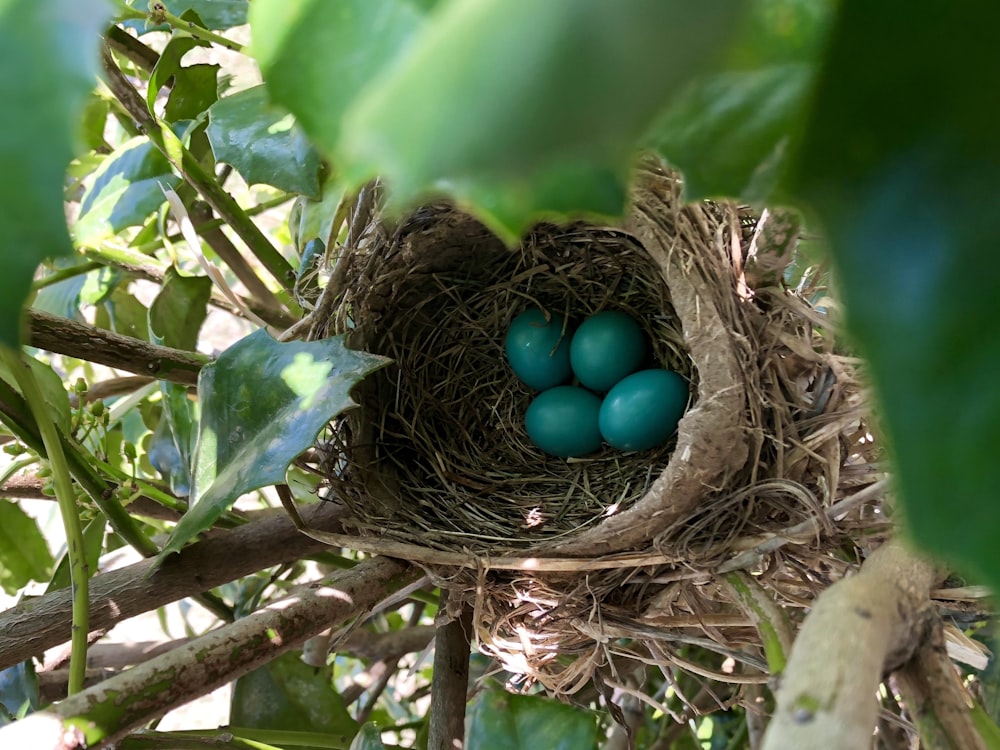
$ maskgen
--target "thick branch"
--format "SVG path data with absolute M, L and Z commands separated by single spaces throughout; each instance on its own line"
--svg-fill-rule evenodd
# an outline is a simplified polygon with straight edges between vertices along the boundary
M 464 727 L 467 698 L 470 656 L 470 642 L 473 624 L 471 607 L 463 607 L 458 616 L 438 629 L 435 642 L 432 684 L 432 697 L 429 718 L 428 750 L 453 750 L 464 746 Z M 442 594 L 441 611 L 446 611 L 448 594 L 446 589 Z
M 247 524 L 191 545 L 165 562 L 161 568 L 150 576 L 155 561 L 148 559 L 124 568 L 95 576 L 91 582 L 90 628 L 95 629 L 109 628 L 121 621 L 180 599 L 194 595 L 265 568 L 326 550 L 326 546 L 298 532 L 288 518 L 283 515 Z M 62 589 L 35 599 L 26 601 L 0 614 L 0 669 L 11 666 L 68 640 L 70 636 L 71 594 L 70 589 Z M 330 528 L 342 511 L 336 506 L 325 503 L 315 507 L 316 512 L 305 520 L 311 525 L 321 524 Z
M 907 661 L 926 636 L 934 614 L 929 598 L 931 588 L 942 578 L 940 571 L 895 539 L 878 548 L 866 561 L 858 574 L 838 582 L 820 596 L 796 638 L 777 698 L 777 710 L 765 735 L 763 750 L 853 750 L 869 746 L 879 710 L 875 695 L 885 673 Z
M 54 747 L 77 748 L 81 733 L 91 750 L 107 747 L 136 727 L 221 686 L 272 660 L 334 623 L 341 623 L 366 611 L 387 595 L 420 576 L 422 571 L 403 562 L 385 558 L 376 558 L 298 589 L 290 596 L 229 625 L 196 639 L 172 652 L 160 656 L 54 705 L 49 711 L 63 720 L 63 732 L 70 740 Z M 0 730 L 0 745 L 7 746 L 3 741 L 4 730 Z
M 47 351 L 83 359 L 140 375 L 149 376 L 187 385 L 196 385 L 199 370 L 209 361 L 204 355 L 156 345 L 30 308 L 28 312 L 30 324 L 29 344 Z

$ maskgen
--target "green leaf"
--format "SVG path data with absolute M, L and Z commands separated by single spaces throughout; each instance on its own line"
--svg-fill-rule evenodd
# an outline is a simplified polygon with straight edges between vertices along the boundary
M 1000 338 L 993 333 L 1000 319 L 999 224 L 990 207 L 1000 181 L 1000 143 L 995 124 L 1000 114 L 1000 89 L 985 82 L 1000 80 L 1000 57 L 995 54 L 994 30 L 1000 25 L 1000 4 L 984 4 L 972 15 L 962 5 L 944 4 L 926 13 L 902 2 L 874 4 L 851 0 L 844 1 L 802 147 L 796 187 L 818 212 L 827 232 L 852 332 L 866 357 L 881 406 L 880 416 L 898 469 L 897 482 L 909 527 L 919 544 L 978 574 L 1000 589 L 1000 523 L 996 489 L 1000 484 L 1000 392 L 995 383 L 1000 366 Z
M 210 108 L 207 134 L 217 160 L 231 164 L 249 184 L 268 184 L 283 190 L 318 198 L 320 194 L 319 173 L 321 162 L 319 155 L 289 112 L 270 103 L 265 86 L 257 86 L 221 99 Z
M 291 111 L 305 130 L 329 153 L 333 152 L 339 140 L 342 119 L 349 105 L 372 82 L 376 75 L 398 58 L 422 28 L 421 15 L 415 7 L 401 0 L 335 0 L 305 0 L 292 4 L 282 0 L 255 0 L 251 9 L 252 51 L 259 64 L 273 101 Z
M 511 238 L 538 216 L 583 211 L 618 215 L 624 206 L 625 184 L 636 141 L 672 96 L 725 47 L 743 4 L 724 0 L 633 0 L 627 3 L 608 3 L 603 0 L 485 0 L 474 3 L 450 3 L 432 16 L 425 31 L 403 59 L 371 83 L 347 112 L 335 153 L 349 183 L 357 184 L 376 174 L 385 176 L 398 202 L 411 201 L 428 190 L 445 191 L 474 206 L 492 228 Z M 329 145 L 329 133 L 319 140 Z
M 173 188 L 179 184 L 179 179 L 173 174 L 169 163 L 157 148 L 144 136 L 138 136 L 129 140 L 108 157 L 94 175 L 94 181 L 81 200 L 80 215 L 74 227 L 75 240 L 84 245 L 96 245 L 127 227 L 141 225 L 148 216 L 159 208 L 165 201 L 161 186 Z
M 0 500 L 0 586 L 9 595 L 14 594 L 31 580 L 46 581 L 51 575 L 53 560 L 47 544 L 34 519 L 29 516 L 16 504 L 7 500 Z
M 62 199 L 65 171 L 73 155 L 87 95 L 94 86 L 99 36 L 108 16 L 106 3 L 99 0 L 0 0 L 0 103 L 0 160 L 6 176 L 0 182 L 0 257 L 4 264 L 4 273 L 0 279 L 0 343 L 16 346 L 20 338 L 20 311 L 29 292 L 32 277 L 40 261 L 71 252 Z
M 593 714 L 551 699 L 535 696 L 510 694 L 498 689 L 490 689 L 479 694 L 471 706 L 467 744 L 468 750 L 534 750 L 539 747 L 548 750 L 591 750 L 597 747 L 597 723 Z
M 231 697 L 230 724 L 236 727 L 295 730 L 305 732 L 321 732 L 331 735 L 340 735 L 346 740 L 354 736 L 359 726 L 350 716 L 340 696 L 334 689 L 331 669 L 311 667 L 303 662 L 299 650 L 286 654 L 236 680 Z M 319 750 L 308 746 L 305 750 Z
M 161 290 L 149 308 L 149 329 L 154 343 L 174 348 L 191 351 L 196 350 L 199 331 L 207 315 L 213 284 L 207 276 L 184 276 L 172 267 L 167 271 Z
M 88 522 L 83 530 L 84 546 L 84 557 L 92 575 L 97 572 L 99 560 L 103 549 L 107 521 L 103 514 Z M 60 557 L 45 592 L 49 593 L 64 588 L 68 588 L 71 584 L 71 573 L 68 553 L 63 553 Z
M 197 64 L 185 67 L 180 64 L 185 54 L 196 47 L 208 47 L 207 43 L 185 36 L 176 35 L 172 38 L 162 52 L 152 73 L 147 88 L 147 103 L 151 112 L 158 94 L 162 87 L 172 82 L 171 89 L 165 106 L 164 117 L 167 122 L 172 123 L 195 118 L 210 107 L 218 99 L 217 76 L 220 66 L 212 64 Z
M 350 746 L 349 750 L 386 750 L 384 744 L 381 739 L 381 733 L 375 724 L 371 723 L 366 723 L 361 727 Z
M 240 495 L 265 486 L 283 482 L 289 464 L 314 443 L 321 429 L 334 417 L 355 405 L 348 392 L 367 374 L 389 363 L 384 357 L 348 350 L 340 337 L 310 342 L 278 343 L 261 329 L 230 347 L 200 372 L 198 387 L 201 413 L 195 463 L 195 488 L 192 507 L 178 523 L 159 558 L 179 550 L 191 538 L 209 527 Z
M 163 0 L 168 11 L 179 17 L 189 10 L 194 10 L 207 28 L 214 30 L 227 29 L 247 23 L 247 19 L 249 4 L 249 0 Z
M 801 133 L 803 116 L 815 74 L 834 15 L 834 3 L 830 0 L 754 0 L 721 69 L 693 80 L 663 114 L 648 136 L 650 145 L 684 173 L 686 197 L 693 199 L 724 195 L 759 203 L 770 196 L 784 174 L 794 138 Z

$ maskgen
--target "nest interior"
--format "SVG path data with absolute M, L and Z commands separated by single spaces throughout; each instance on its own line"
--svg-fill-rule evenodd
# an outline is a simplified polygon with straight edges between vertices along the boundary
M 597 673 L 612 681 L 622 659 L 678 666 L 678 644 L 698 643 L 721 659 L 736 659 L 739 685 L 767 678 L 752 620 L 719 572 L 750 570 L 777 605 L 801 608 L 860 559 L 858 535 L 884 533 L 876 447 L 868 435 L 867 412 L 851 359 L 835 353 L 831 320 L 778 283 L 754 290 L 744 268 L 759 236 L 760 219 L 737 206 L 707 203 L 683 206 L 678 179 L 657 165 L 645 165 L 636 183 L 623 227 L 537 225 L 517 248 L 508 249 L 475 220 L 452 208 L 431 205 L 394 224 L 377 218 L 355 229 L 337 264 L 336 312 L 315 334 L 347 333 L 351 346 L 391 357 L 395 363 L 360 385 L 355 396 L 362 406 L 332 427 L 326 449 L 331 495 L 349 506 L 356 547 L 418 561 L 452 591 L 453 606 L 474 606 L 479 648 L 556 693 L 575 693 Z M 652 342 L 651 365 L 677 370 L 691 383 L 691 401 L 674 439 L 661 448 L 637 454 L 611 450 L 570 461 L 547 457 L 529 442 L 522 417 L 532 394 L 514 378 L 503 357 L 503 336 L 515 315 L 533 304 L 576 321 L 604 309 L 622 309 L 642 324 Z M 701 667 L 699 673 L 726 680 L 721 670 Z

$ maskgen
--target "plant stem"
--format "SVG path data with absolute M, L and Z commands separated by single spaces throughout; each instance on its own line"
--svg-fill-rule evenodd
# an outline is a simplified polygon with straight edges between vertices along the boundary
M 198 39 L 219 45 L 233 51 L 242 51 L 243 45 L 215 33 L 193 22 L 187 21 L 169 12 L 162 3 L 155 3 L 150 13 L 151 20 L 157 25 L 168 24 L 176 30 L 181 30 Z
M 183 730 L 167 732 L 143 732 L 131 735 L 122 740 L 118 745 L 121 750 L 165 750 L 185 747 L 184 743 L 195 739 L 204 743 L 197 747 L 220 747 L 220 740 L 230 737 L 236 740 L 249 740 L 266 743 L 284 748 L 307 747 L 334 750 L 344 750 L 350 746 L 350 738 L 332 735 L 328 733 L 236 727 L 225 726 L 214 730 Z
M 33 282 L 32 287 L 36 291 L 60 282 L 102 267 L 102 264 L 96 261 L 90 260 L 70 267 L 57 270 Z
M 41 391 L 21 353 L 4 347 L 0 352 L 0 356 L 14 376 L 40 434 L 52 473 L 54 487 L 67 540 L 67 553 L 70 563 L 71 584 L 73 593 L 71 650 L 68 694 L 73 694 L 83 689 L 85 678 L 89 628 L 89 571 L 86 559 L 84 538 L 71 477 L 63 450 L 62 440 Z
M 160 124 L 149 111 L 145 102 L 114 61 L 106 44 L 102 49 L 101 59 L 108 86 L 154 145 L 159 149 L 184 178 L 238 235 L 284 290 L 290 289 L 294 283 L 295 273 L 291 265 L 274 247 L 269 240 L 236 202 L 217 182 L 188 150 L 178 143 L 169 147 Z M 289 300 L 287 293 L 282 301 L 291 307 L 294 303 Z M 301 312 L 292 308 L 293 315 Z

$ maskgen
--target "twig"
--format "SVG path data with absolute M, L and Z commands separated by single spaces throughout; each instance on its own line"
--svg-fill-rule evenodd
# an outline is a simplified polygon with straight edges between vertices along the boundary
M 69 695 L 84 689 L 89 628 L 89 585 L 90 573 L 86 558 L 84 537 L 76 497 L 58 429 L 50 416 L 50 411 L 39 386 L 21 352 L 0 347 L 0 356 L 14 377 L 33 416 L 42 440 L 53 478 L 54 488 L 67 541 L 67 554 L 69 559 L 72 596 L 72 647 L 68 685 Z
M 869 746 L 878 715 L 876 692 L 886 669 L 894 669 L 907 660 L 925 637 L 934 612 L 929 597 L 931 587 L 943 577 L 935 567 L 906 548 L 900 541 L 893 540 L 880 547 L 866 560 L 858 574 L 838 581 L 818 598 L 796 638 L 777 698 L 777 710 L 764 738 L 763 750 L 852 750 Z
M 62 719 L 64 731 L 81 731 L 90 750 L 106 747 L 125 736 L 132 729 L 261 666 L 293 648 L 332 622 L 341 622 L 370 608 L 382 597 L 420 574 L 419 570 L 402 562 L 381 558 L 367 561 L 348 571 L 340 571 L 322 580 L 296 589 L 292 595 L 231 624 L 211 632 L 170 653 L 162 655 L 52 706 L 47 712 Z M 4 730 L 0 729 L 0 746 L 9 746 L 4 743 Z
M 84 359 L 140 375 L 153 377 L 187 385 L 196 385 L 198 372 L 210 359 L 204 355 L 161 346 L 33 309 L 29 309 L 29 343 L 46 351 Z
M 462 606 L 457 617 L 439 628 L 436 636 L 432 683 L 432 695 L 429 716 L 428 750 L 453 750 L 464 746 L 464 734 L 465 712 L 467 702 L 471 636 L 473 628 L 471 607 Z M 442 592 L 439 612 L 444 613 L 448 608 L 448 592 L 445 588 Z
M 150 19 L 156 25 L 168 24 L 174 28 L 189 33 L 192 37 L 216 44 L 233 51 L 242 51 L 242 45 L 232 40 L 217 34 L 193 22 L 187 21 L 169 12 L 164 4 L 160 2 L 153 2 L 150 8 Z
M 299 533 L 284 515 L 277 515 L 220 533 L 216 536 L 190 545 L 167 561 L 153 574 L 154 560 L 148 559 L 120 569 L 95 576 L 91 581 L 90 627 L 94 629 L 111 627 L 121 621 L 172 602 L 213 588 L 262 569 L 323 551 L 325 547 Z M 48 593 L 0 613 L 0 670 L 13 665 L 68 640 L 72 595 L 69 588 Z M 310 523 L 328 525 L 335 523 L 342 510 L 325 502 L 309 518 Z

